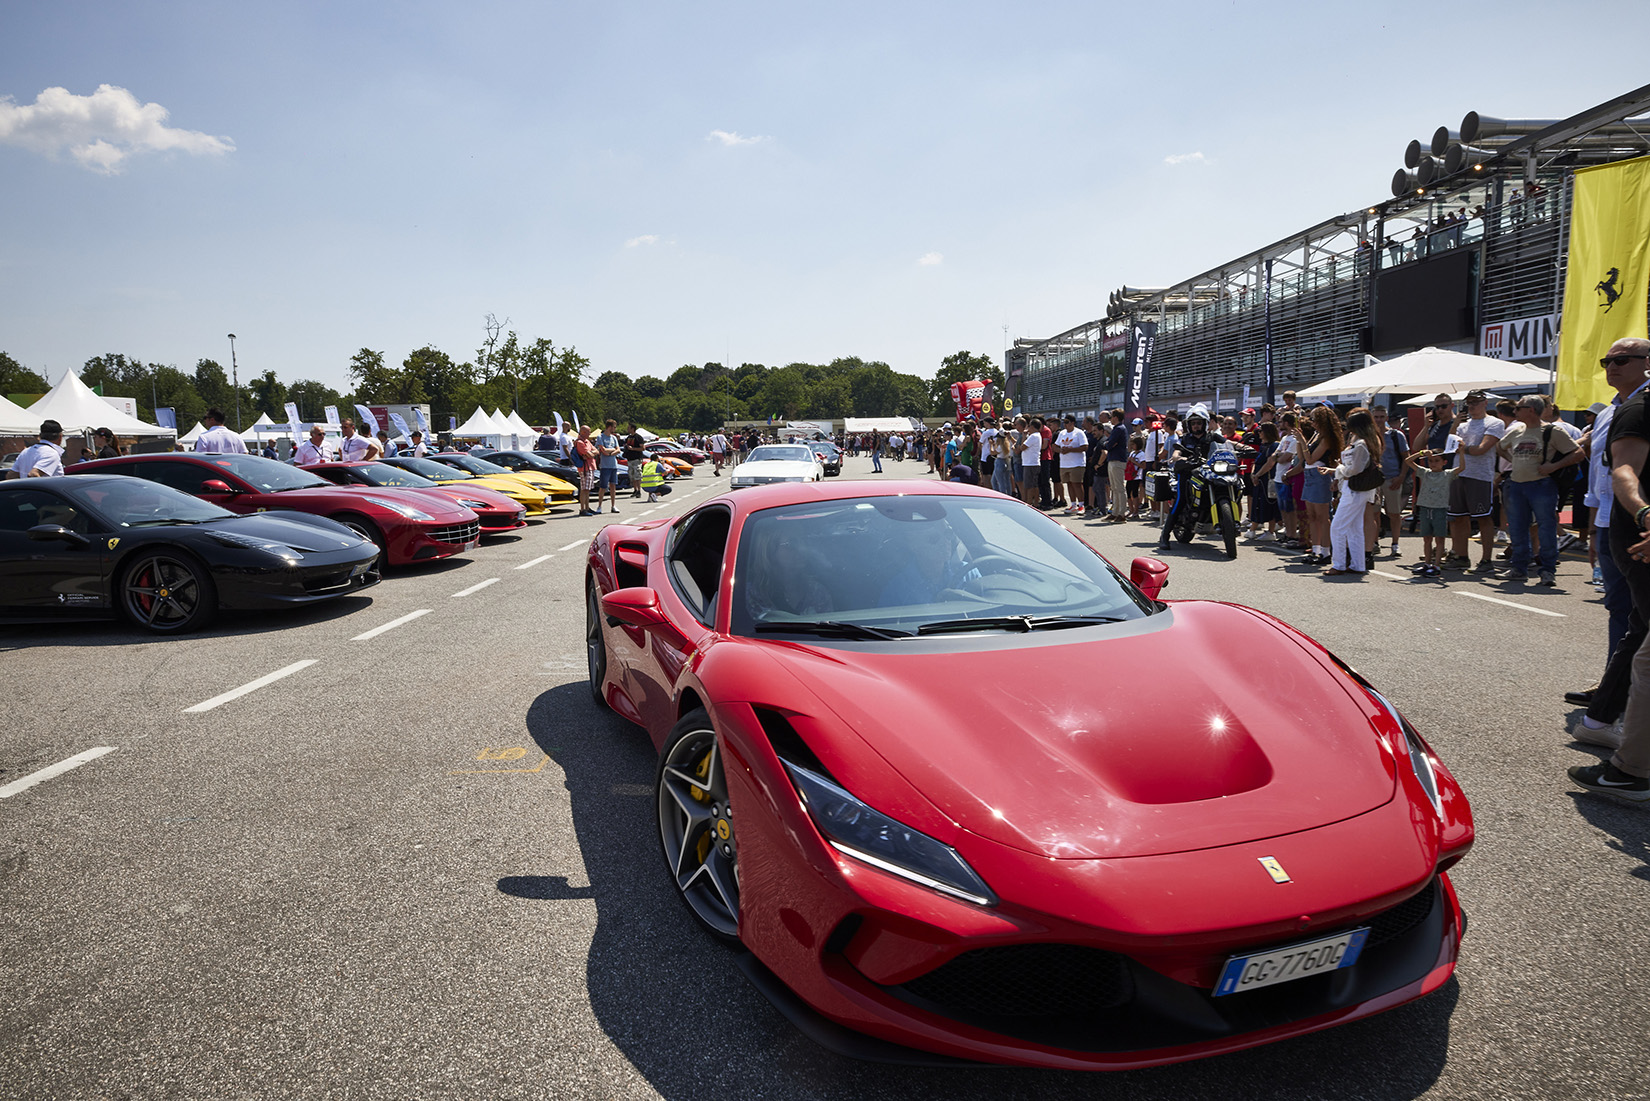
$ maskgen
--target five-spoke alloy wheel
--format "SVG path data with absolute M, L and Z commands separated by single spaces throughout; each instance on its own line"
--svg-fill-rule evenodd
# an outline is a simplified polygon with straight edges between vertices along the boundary
M 216 593 L 210 577 L 194 560 L 179 553 L 158 550 L 141 553 L 128 564 L 123 574 L 120 589 L 121 610 L 133 624 L 158 633 L 178 633 L 202 626 L 216 610 Z
M 700 708 L 684 716 L 672 730 L 661 752 L 657 782 L 658 823 L 666 866 L 689 909 L 706 929 L 725 942 L 738 940 L 739 908 L 736 836 L 718 738 L 707 713 Z

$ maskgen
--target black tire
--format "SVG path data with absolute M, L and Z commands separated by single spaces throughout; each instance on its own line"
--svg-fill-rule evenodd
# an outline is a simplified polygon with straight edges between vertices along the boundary
M 1190 500 L 1182 500 L 1178 514 L 1173 519 L 1173 532 L 1180 543 L 1187 544 L 1193 541 L 1196 533 L 1196 516 Z
M 118 596 L 121 612 L 134 626 L 156 633 L 168 634 L 188 632 L 204 626 L 217 612 L 217 595 L 208 571 L 191 555 L 172 547 L 141 551 L 134 555 L 121 572 Z
M 603 692 L 607 661 L 598 591 L 594 579 L 589 578 L 586 587 L 586 627 L 587 667 L 589 687 L 592 698 L 598 706 L 605 709 L 609 707 Z
M 348 528 L 359 537 L 377 547 L 380 555 L 380 565 L 388 565 L 383 534 L 372 521 L 356 514 L 341 514 L 331 518 Z
M 1232 500 L 1223 500 L 1217 503 L 1217 511 L 1219 527 L 1224 542 L 1226 556 L 1230 559 L 1235 559 L 1237 555 L 1237 524 L 1234 514 L 1234 506 Z
M 661 752 L 656 777 L 657 818 L 666 870 L 678 894 L 699 924 L 714 938 L 728 944 L 738 943 L 739 912 L 737 846 L 718 737 L 706 711 L 698 709 L 684 716 L 670 731 Z

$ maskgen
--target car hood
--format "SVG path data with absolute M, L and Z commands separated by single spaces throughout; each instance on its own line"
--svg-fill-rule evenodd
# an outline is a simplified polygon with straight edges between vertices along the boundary
M 266 512 L 220 520 L 212 523 L 210 530 L 227 531 L 284 545 L 303 552 L 315 553 L 335 551 L 365 544 L 353 531 L 327 518 L 296 512 Z
M 347 486 L 309 487 L 284 491 L 273 498 L 287 507 L 303 510 L 332 511 L 343 508 L 354 508 L 377 518 L 388 518 L 388 511 L 368 499 L 375 497 L 383 501 L 393 501 L 422 510 L 434 521 L 447 524 L 462 523 L 474 519 L 474 514 L 450 499 L 435 495 L 421 497 L 415 501 L 402 497 L 407 487 L 384 488 L 368 486 L 351 485 Z
M 1182 852 L 1299 832 L 1356 816 L 1390 801 L 1395 789 L 1394 765 L 1371 726 L 1372 704 L 1351 692 L 1327 660 L 1270 621 L 1237 606 L 1190 602 L 1097 640 L 1067 641 L 1056 634 L 987 636 L 980 650 L 914 654 L 868 648 L 797 647 L 784 664 L 911 785 L 961 828 L 1005 845 L 1053 858 L 1115 858 Z
M 816 465 L 815 461 L 789 460 L 760 460 L 741 463 L 736 469 L 734 475 L 735 480 L 758 477 L 810 477 L 815 473 Z

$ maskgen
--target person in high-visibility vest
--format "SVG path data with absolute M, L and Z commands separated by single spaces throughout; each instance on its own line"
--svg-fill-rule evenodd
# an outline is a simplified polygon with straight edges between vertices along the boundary
M 665 484 L 665 474 L 663 466 L 657 458 L 650 457 L 642 463 L 640 479 L 641 489 L 648 493 L 648 502 L 655 502 L 663 495 L 668 495 L 673 488 Z

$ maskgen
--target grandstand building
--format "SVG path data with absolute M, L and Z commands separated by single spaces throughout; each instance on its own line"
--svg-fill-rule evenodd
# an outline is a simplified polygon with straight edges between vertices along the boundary
M 1411 142 L 1387 199 L 1315 225 L 1169 287 L 1123 287 L 1113 293 L 1104 316 L 1046 339 L 1021 340 L 1005 352 L 1006 389 L 1016 408 L 1045 413 L 1084 412 L 1131 404 L 1127 392 L 1130 369 L 1155 324 L 1142 404 L 1165 410 L 1205 400 L 1230 411 L 1265 400 L 1268 352 L 1276 395 L 1364 367 L 1366 354 L 1383 359 L 1428 346 L 1501 357 L 1551 369 L 1556 363 L 1575 168 L 1650 154 L 1650 117 L 1650 85 L 1564 120 L 1503 120 L 1468 113 L 1458 128 L 1440 127 L 1429 143 Z

